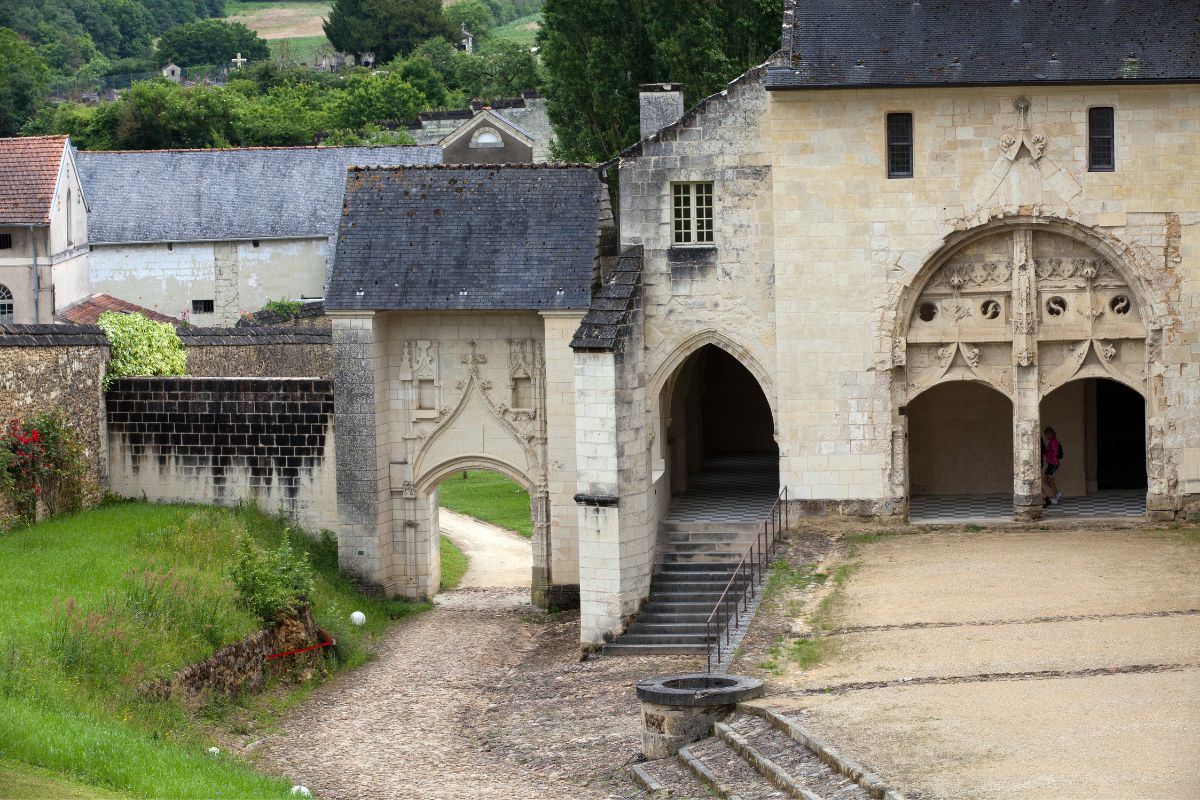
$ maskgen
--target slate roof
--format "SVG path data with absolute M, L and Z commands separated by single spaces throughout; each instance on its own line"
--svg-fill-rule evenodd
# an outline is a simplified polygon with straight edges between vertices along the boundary
M 348 177 L 343 215 L 326 305 L 329 310 L 441 310 L 582 309 L 588 306 L 598 241 L 603 186 L 595 169 L 586 165 L 495 165 L 352 169 Z
M 613 351 L 627 332 L 641 295 L 641 275 L 643 264 L 643 247 L 639 245 L 628 248 L 622 252 L 610 274 L 603 285 L 596 293 L 570 345 L 574 350 L 593 351 Z
M 0 224 L 49 224 L 52 205 L 68 137 L 64 136 L 0 138 Z
M 404 165 L 441 163 L 441 150 L 435 146 L 398 146 L 394 147 L 316 147 L 100 152 L 79 151 L 75 157 L 90 204 L 89 243 L 169 242 L 321 237 L 336 233 L 348 165 Z
M 179 320 L 138 305 L 120 299 L 104 293 L 98 293 L 63 309 L 55 315 L 68 322 L 85 325 L 95 324 L 104 312 L 137 313 L 153 321 L 175 325 L 179 324 Z
M 858 0 L 785 0 L 783 64 L 769 69 L 767 89 L 854 88 L 889 86 L 1067 84 L 1121 82 L 1183 82 L 1200 80 L 1200 3 L 1190 0 Z

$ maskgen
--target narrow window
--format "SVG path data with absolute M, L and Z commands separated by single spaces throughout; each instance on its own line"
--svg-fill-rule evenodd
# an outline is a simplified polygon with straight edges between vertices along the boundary
M 673 244 L 708 244 L 714 242 L 714 233 L 713 183 L 709 182 L 692 182 L 672 184 L 673 234 Z
M 515 377 L 513 382 L 512 399 L 513 408 L 522 409 L 530 409 L 534 407 L 533 386 L 532 380 L 528 377 Z
M 1110 107 L 1094 107 L 1089 109 L 1088 120 L 1089 147 L 1088 152 L 1089 171 L 1115 171 L 1115 124 L 1114 109 Z
M 210 314 L 214 313 L 214 300 L 208 299 L 210 300 L 192 300 L 192 314 Z
M 430 379 L 421 379 L 417 381 L 418 387 L 418 409 L 427 411 L 436 409 L 436 391 L 435 382 Z
M 14 304 L 12 291 L 0 283 L 0 325 L 5 325 L 14 324 Z
M 0 249 L 12 249 L 12 235 L 9 233 L 0 233 Z
M 889 113 L 886 118 L 888 173 L 888 178 L 913 178 L 913 122 L 911 113 Z

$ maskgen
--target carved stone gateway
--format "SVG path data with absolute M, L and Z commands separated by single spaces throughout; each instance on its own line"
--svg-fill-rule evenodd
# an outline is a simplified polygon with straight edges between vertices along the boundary
M 1081 378 L 1105 378 L 1120 382 L 1146 397 L 1150 394 L 1148 328 L 1139 291 L 1126 275 L 1129 268 L 1087 243 L 1077 230 L 1044 224 L 1019 224 L 965 237 L 963 244 L 939 256 L 912 303 L 895 346 L 897 372 L 904 382 L 896 400 L 903 406 L 933 386 L 954 381 L 975 381 L 996 390 L 1014 402 L 1014 497 L 1018 516 L 1036 515 L 1040 508 L 1040 400 L 1056 389 Z M 1015 149 L 1028 148 L 1033 157 L 1039 157 L 1037 132 L 1021 126 L 1013 131 L 1005 154 L 1015 158 Z M 1166 468 L 1151 457 L 1149 467 L 1152 494 L 1163 481 L 1154 474 Z M 893 474 L 905 474 L 894 466 Z

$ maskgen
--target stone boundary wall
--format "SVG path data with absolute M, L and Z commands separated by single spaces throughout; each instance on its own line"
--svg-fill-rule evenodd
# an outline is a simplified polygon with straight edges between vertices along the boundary
M 0 325 L 0 424 L 7 425 L 11 419 L 61 408 L 73 426 L 84 449 L 87 466 L 87 481 L 94 501 L 104 483 L 107 464 L 104 403 L 102 386 L 109 355 L 108 341 L 96 325 L 38 325 Z M 0 528 L 11 513 L 0 498 Z
M 242 378 L 144 377 L 119 379 L 111 384 L 106 400 L 107 417 L 109 490 L 124 496 L 158 501 L 229 505 L 251 501 L 267 513 L 284 513 L 310 532 L 337 528 L 332 383 L 316 378 Z
M 263 327 L 206 328 L 194 327 L 180 328 L 178 332 L 187 352 L 187 372 L 196 377 L 314 377 L 329 380 L 332 376 L 332 334 L 330 328 L 298 326 Z

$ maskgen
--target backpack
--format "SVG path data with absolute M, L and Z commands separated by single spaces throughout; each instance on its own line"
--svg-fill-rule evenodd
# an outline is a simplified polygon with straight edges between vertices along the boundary
M 1064 449 L 1060 440 L 1058 443 L 1058 457 L 1060 461 L 1064 458 Z

